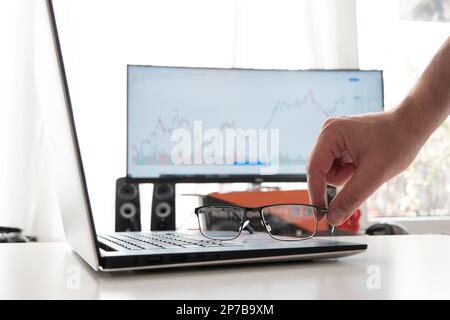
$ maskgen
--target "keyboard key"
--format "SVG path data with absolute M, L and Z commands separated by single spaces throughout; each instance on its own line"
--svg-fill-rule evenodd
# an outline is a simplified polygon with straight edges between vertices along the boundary
M 145 245 L 144 244 L 143 249 L 147 250 L 151 250 L 155 249 L 159 250 L 164 249 L 163 247 L 152 245 Z
M 205 244 L 201 244 L 200 246 L 205 247 L 219 247 L 223 246 L 219 244 L 215 244 L 203 243 Z

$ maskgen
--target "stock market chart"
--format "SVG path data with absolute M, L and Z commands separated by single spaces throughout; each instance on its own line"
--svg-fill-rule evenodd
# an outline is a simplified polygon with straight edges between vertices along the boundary
M 322 124 L 329 117 L 361 114 L 383 110 L 382 74 L 378 71 L 308 71 L 184 68 L 144 66 L 128 66 L 128 174 L 133 177 L 149 178 L 167 175 L 206 175 L 261 174 L 261 168 L 277 166 L 273 174 L 304 174 L 306 160 Z

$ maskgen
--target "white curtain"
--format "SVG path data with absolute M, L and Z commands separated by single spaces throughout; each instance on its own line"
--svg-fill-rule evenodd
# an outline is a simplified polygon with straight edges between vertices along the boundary
M 0 17 L 2 34 L 3 42 L 0 59 L 2 73 L 0 77 L 1 91 L 0 97 L 1 107 L 0 125 L 1 129 L 1 146 L 2 154 L 1 159 L 0 200 L 0 226 L 14 226 L 22 228 L 26 234 L 35 235 L 41 240 L 58 239 L 63 238 L 63 233 L 52 181 L 49 177 L 50 169 L 48 163 L 47 143 L 38 96 L 39 85 L 37 80 L 36 69 L 37 59 L 36 44 L 39 39 L 38 28 L 44 21 L 44 1 L 22 0 L 8 1 L 1 1 Z
M 234 53 L 236 57 L 232 60 L 236 66 L 246 67 L 277 68 L 358 68 L 358 62 L 356 20 L 356 4 L 354 0 L 236 0 L 236 25 Z
M 45 0 L 1 0 L 0 5 L 0 31 L 2 46 L 0 53 L 0 158 L 0 225 L 22 227 L 26 233 L 36 235 L 42 240 L 62 239 L 63 233 L 54 188 L 51 179 L 51 169 L 48 164 L 48 155 L 44 121 L 39 103 L 39 88 L 46 84 L 39 82 L 39 70 L 45 70 L 44 59 L 40 59 L 38 53 L 40 33 L 48 29 L 39 27 L 46 22 Z M 225 23 L 232 27 L 228 55 L 220 66 L 263 68 L 358 68 L 355 0 L 235 0 L 230 20 Z M 198 18 L 201 0 L 178 1 L 174 0 L 151 0 L 154 10 L 163 5 L 166 11 L 169 1 L 173 8 L 183 5 L 183 15 L 191 15 L 193 21 Z M 89 5 L 90 11 L 74 10 L 78 14 L 87 14 L 95 16 L 97 21 L 112 21 L 102 6 Z M 172 64 L 183 64 L 183 52 L 169 52 Z M 110 203 L 106 209 L 112 213 L 104 216 L 105 224 L 112 225 L 114 204 Z M 163 28 L 154 43 L 165 41 Z M 219 1 L 225 8 L 229 1 Z M 100 12 L 92 12 L 96 8 L 102 8 Z M 74 18 L 83 20 L 83 16 Z M 203 17 L 209 13 L 203 12 Z

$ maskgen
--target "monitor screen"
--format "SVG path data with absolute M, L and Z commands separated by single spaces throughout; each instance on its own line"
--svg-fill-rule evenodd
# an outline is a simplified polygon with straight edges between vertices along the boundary
M 224 180 L 235 181 L 292 181 L 305 177 L 306 160 L 323 123 L 329 117 L 369 113 L 383 110 L 382 71 L 340 70 L 275 70 L 229 69 L 141 66 L 129 65 L 127 72 L 128 85 L 127 146 L 127 175 L 131 178 L 152 180 L 163 179 L 220 181 Z

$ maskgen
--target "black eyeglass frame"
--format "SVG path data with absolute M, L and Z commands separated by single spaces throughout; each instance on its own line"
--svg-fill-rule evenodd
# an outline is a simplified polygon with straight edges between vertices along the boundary
M 239 237 L 242 232 L 244 223 L 248 220 L 247 217 L 247 212 L 253 212 L 257 211 L 259 213 L 261 221 L 267 233 L 274 239 L 280 241 L 298 241 L 307 240 L 313 238 L 317 234 L 318 224 L 322 217 L 328 214 L 328 209 L 323 207 L 307 204 L 289 203 L 284 204 L 277 204 L 258 207 L 245 207 L 237 205 L 208 205 L 202 206 L 195 208 L 194 213 L 196 214 L 199 225 L 199 229 L 202 235 L 207 238 L 212 240 L 221 241 L 231 241 Z M 268 226 L 265 220 L 262 212 L 265 208 L 272 207 L 276 207 L 279 206 L 303 206 L 313 208 L 317 210 L 315 210 L 316 222 L 314 232 L 313 234 L 309 236 L 304 238 L 288 239 L 281 239 L 271 234 L 271 233 L 267 228 Z M 204 234 L 200 222 L 199 211 L 204 208 L 235 208 L 244 209 L 244 214 L 242 219 L 240 222 L 240 226 L 238 234 L 234 237 L 229 239 L 219 239 L 210 237 Z M 251 233 L 253 233 L 253 228 L 249 228 L 251 229 L 246 229 Z

